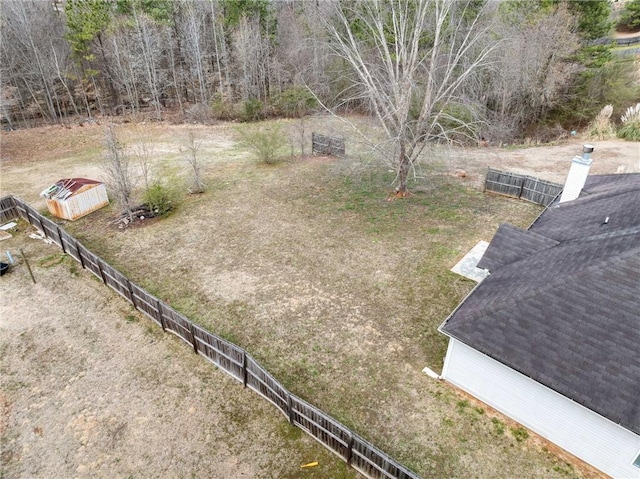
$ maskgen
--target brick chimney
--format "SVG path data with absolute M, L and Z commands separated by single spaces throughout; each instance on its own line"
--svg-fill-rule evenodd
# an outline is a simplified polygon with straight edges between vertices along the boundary
M 595 147 L 586 143 L 583 147 L 583 152 L 582 156 L 575 156 L 572 162 L 563 190 L 559 203 L 562 203 L 574 200 L 578 198 L 586 181 L 592 162 L 591 155 Z

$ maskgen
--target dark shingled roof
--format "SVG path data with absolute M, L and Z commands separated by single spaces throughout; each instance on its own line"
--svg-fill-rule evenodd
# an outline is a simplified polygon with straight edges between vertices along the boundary
M 518 228 L 508 224 L 504 223 L 499 228 L 483 256 L 476 267 L 492 271 L 501 266 L 517 261 L 530 255 L 534 252 L 540 251 L 557 245 L 559 242 L 536 233 Z
M 549 207 L 527 231 L 506 225 L 500 227 L 481 262 L 491 273 L 441 326 L 443 332 L 547 386 L 633 432 L 640 434 L 640 174 L 589 176 L 579 199 Z

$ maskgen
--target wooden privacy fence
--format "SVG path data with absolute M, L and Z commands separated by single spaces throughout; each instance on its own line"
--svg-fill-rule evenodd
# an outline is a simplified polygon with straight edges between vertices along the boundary
M 0 199 L 0 223 L 5 223 L 14 219 L 18 218 L 15 199 L 11 196 L 7 196 Z
M 341 157 L 345 157 L 345 141 L 343 138 L 331 137 L 312 132 L 312 153 L 316 155 L 327 155 Z
M 325 413 L 290 392 L 283 386 L 244 349 L 200 327 L 162 301 L 146 291 L 85 247 L 56 223 L 43 216 L 22 200 L 9 196 L 0 199 L 0 215 L 3 222 L 20 217 L 38 229 L 94 275 L 148 317 L 165 331 L 174 334 L 193 348 L 194 352 L 204 357 L 220 369 L 276 406 L 292 424 L 305 431 L 352 467 L 367 477 L 374 479 L 421 479 L 418 475 L 408 469 Z
M 562 191 L 562 185 L 538 179 L 534 177 L 501 171 L 496 169 L 488 168 L 485 182 L 484 191 L 488 191 L 511 197 L 523 199 L 544 206 L 548 206 Z

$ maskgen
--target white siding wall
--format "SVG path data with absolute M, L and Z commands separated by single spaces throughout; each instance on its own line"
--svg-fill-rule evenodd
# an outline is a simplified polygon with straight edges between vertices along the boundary
M 75 194 L 64 200 L 53 199 L 46 201 L 50 212 L 55 216 L 69 220 L 74 220 L 86 215 L 109 204 L 106 188 L 105 184 L 100 184 L 76 194 Z
M 631 464 L 640 448 L 640 436 L 610 421 L 548 388 L 454 339 L 450 339 L 443 372 L 443 378 L 520 423 L 526 427 L 614 478 L 640 479 L 640 470 Z

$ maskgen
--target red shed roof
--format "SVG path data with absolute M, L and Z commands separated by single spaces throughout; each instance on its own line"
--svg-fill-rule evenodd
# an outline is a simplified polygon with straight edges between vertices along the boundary
M 87 186 L 92 185 L 97 185 L 102 184 L 102 182 L 85 178 L 66 178 L 58 181 L 42 192 L 40 196 L 50 199 L 56 198 L 59 199 L 65 199 Z

